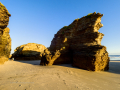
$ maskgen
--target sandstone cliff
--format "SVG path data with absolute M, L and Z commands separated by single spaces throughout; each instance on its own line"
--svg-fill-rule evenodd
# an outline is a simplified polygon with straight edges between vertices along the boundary
M 9 17 L 12 15 L 10 14 L 9 13 L 5 6 L 0 2 L 0 64 L 2 64 L 6 61 L 8 60 L 11 50 L 11 39 L 9 34 L 9 30 L 10 30 L 7 26 L 9 22 Z
M 74 67 L 75 66 L 84 69 L 95 71 L 109 70 L 109 59 L 108 54 L 106 50 L 106 47 L 101 45 L 101 41 L 104 35 L 103 33 L 98 32 L 98 30 L 104 25 L 102 24 L 101 23 L 101 17 L 104 15 L 99 13 L 93 12 L 95 13 L 91 13 L 86 16 L 83 17 L 79 19 L 74 20 L 69 26 L 65 26 L 58 31 L 57 34 L 55 34 L 50 46 L 49 49 L 51 52 L 55 52 L 56 50 L 60 50 L 61 55 L 54 60 L 53 64 L 57 64 L 72 63 Z
M 40 60 L 41 58 L 41 56 L 40 56 L 44 51 L 46 48 L 44 45 L 40 44 L 32 43 L 27 43 L 29 44 L 25 44 L 20 46 L 15 49 L 13 55 L 12 53 L 11 59 L 14 58 L 16 60 Z

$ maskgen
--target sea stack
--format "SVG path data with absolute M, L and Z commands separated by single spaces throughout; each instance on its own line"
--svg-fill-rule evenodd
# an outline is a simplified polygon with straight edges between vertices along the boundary
M 8 60 L 11 50 L 11 39 L 9 34 L 9 30 L 11 30 L 7 27 L 9 22 L 9 18 L 11 15 L 3 4 L 0 2 L 0 64 L 4 64 L 5 61 L 9 61 Z
M 52 52 L 56 52 L 56 50 L 60 50 L 60 56 L 54 60 L 53 64 L 63 64 L 72 63 L 73 66 L 78 67 L 82 69 L 93 71 L 101 71 L 108 70 L 109 68 L 109 61 L 108 52 L 106 51 L 106 47 L 101 45 L 101 41 L 104 35 L 103 33 L 98 32 L 98 30 L 104 25 L 102 24 L 101 23 L 101 17 L 104 15 L 99 13 L 93 12 L 95 13 L 91 13 L 86 16 L 83 16 L 83 17 L 79 19 L 79 18 L 74 20 L 69 26 L 65 26 L 58 31 L 57 34 L 55 34 L 50 46 L 49 49 Z M 50 60 L 48 60 L 45 62 L 49 61 L 50 63 Z

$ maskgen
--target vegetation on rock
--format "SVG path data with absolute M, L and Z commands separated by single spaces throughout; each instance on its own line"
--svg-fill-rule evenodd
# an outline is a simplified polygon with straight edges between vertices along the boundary
M 89 13 L 86 17 L 85 15 L 86 18 L 90 18 L 93 13 Z

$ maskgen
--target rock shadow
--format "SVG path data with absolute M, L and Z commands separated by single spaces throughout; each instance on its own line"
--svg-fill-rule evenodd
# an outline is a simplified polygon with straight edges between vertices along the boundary
M 40 57 L 41 52 L 34 51 L 30 50 L 25 50 L 24 52 L 23 50 L 21 54 L 19 50 L 19 52 L 14 52 L 10 58 L 11 60 L 13 57 L 15 61 L 22 61 L 27 60 L 25 61 L 37 60 L 41 60 L 41 55 Z
M 116 62 L 119 61 L 120 61 L 120 60 L 111 60 L 111 62 L 109 62 L 109 70 L 107 71 L 101 71 L 103 72 L 107 72 L 116 74 L 120 74 L 120 62 Z M 71 65 L 73 64 L 59 64 L 59 66 L 70 67 L 71 68 L 75 68 L 80 69 L 82 68 L 74 67 Z M 82 69 L 83 70 L 84 70 L 86 69 Z M 96 71 L 91 71 L 94 72 Z M 115 62 L 112 62 L 113 61 Z
M 13 60 L 15 61 L 25 63 L 35 65 L 39 65 L 41 61 L 42 60 L 29 60 L 31 61 L 25 60 Z

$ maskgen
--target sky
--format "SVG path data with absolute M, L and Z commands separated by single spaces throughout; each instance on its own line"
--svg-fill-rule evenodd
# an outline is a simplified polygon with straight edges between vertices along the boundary
M 104 14 L 102 18 L 101 17 L 101 22 L 103 25 L 103 27 L 99 29 L 99 32 L 104 34 L 104 36 L 101 42 L 101 45 L 103 45 L 107 47 L 107 52 L 108 50 L 109 55 L 120 55 L 120 0 L 0 0 L 0 1 L 7 9 L 11 16 L 9 19 L 9 23 L 8 27 L 10 28 L 10 33 L 9 33 L 12 40 L 11 53 L 13 53 L 16 48 L 17 47 L 24 44 L 31 43 L 35 43 L 44 45 L 45 47 L 49 47 L 54 36 L 63 26 L 67 26 L 72 23 L 75 19 L 80 18 L 87 15 L 88 13 L 92 13 L 94 12 Z

